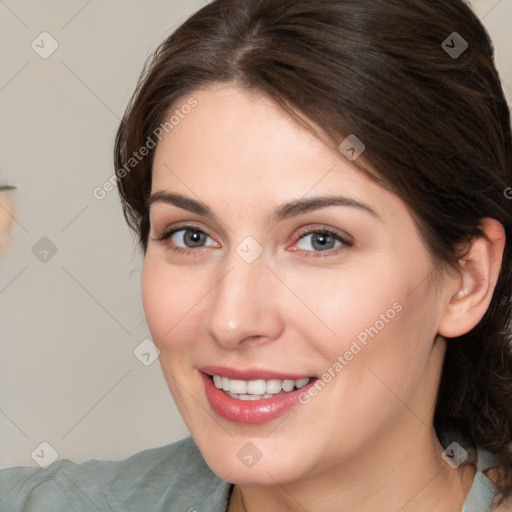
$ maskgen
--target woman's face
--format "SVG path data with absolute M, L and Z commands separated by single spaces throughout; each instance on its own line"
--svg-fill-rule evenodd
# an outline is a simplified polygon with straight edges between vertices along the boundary
M 150 235 L 143 271 L 143 297 L 146 316 L 168 385 L 185 421 L 208 464 L 220 476 L 236 483 L 271 484 L 296 480 L 351 465 L 352 476 L 369 461 L 392 454 L 431 436 L 432 412 L 444 350 L 444 340 L 436 336 L 444 290 L 432 287 L 433 269 L 425 247 L 403 201 L 362 175 L 341 152 L 334 152 L 288 118 L 284 112 L 265 98 L 224 84 L 193 93 L 197 105 L 164 135 L 156 150 L 153 172 Z M 231 396 L 215 386 L 230 388 Z

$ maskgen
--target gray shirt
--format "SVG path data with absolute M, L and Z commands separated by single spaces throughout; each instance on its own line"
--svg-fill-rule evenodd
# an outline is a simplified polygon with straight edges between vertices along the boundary
M 233 485 L 215 475 L 208 467 L 191 437 L 172 444 L 142 451 L 120 461 L 91 460 L 78 464 L 65 459 L 55 461 L 46 468 L 18 467 L 0 470 L 0 512 L 199 512 L 226 512 Z M 481 472 L 491 466 L 492 458 L 487 451 L 478 450 L 477 472 L 472 486 L 461 512 L 487 512 L 491 510 L 491 502 L 496 492 L 492 482 Z

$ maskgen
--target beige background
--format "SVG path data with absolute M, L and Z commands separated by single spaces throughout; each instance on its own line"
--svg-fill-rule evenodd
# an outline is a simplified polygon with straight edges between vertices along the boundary
M 205 4 L 204 0 L 137 1 L 133 0 L 49 1 L 0 0 L 0 100 L 1 110 L 0 143 L 0 178 L 20 186 L 11 250 L 0 266 L 0 466 L 35 465 L 31 453 L 52 452 L 43 442 L 49 443 L 60 457 L 80 461 L 90 458 L 120 459 L 142 449 L 165 444 L 186 436 L 187 431 L 175 408 L 157 362 L 145 367 L 132 351 L 149 336 L 143 315 L 140 296 L 141 257 L 123 220 L 116 190 L 100 201 L 92 195 L 113 174 L 112 151 L 115 132 L 146 56 L 168 33 L 194 11 Z M 492 35 L 507 96 L 512 101 L 512 38 L 509 25 L 512 18 L 512 0 L 473 0 L 473 6 Z M 38 36 L 45 30 L 60 46 L 45 60 L 30 47 L 33 40 L 39 52 L 49 51 L 52 41 L 46 36 Z

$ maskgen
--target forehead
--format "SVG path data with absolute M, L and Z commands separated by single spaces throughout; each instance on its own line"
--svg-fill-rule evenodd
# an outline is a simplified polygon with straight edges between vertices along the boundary
M 175 103 L 173 113 L 193 97 L 196 106 L 174 120 L 173 128 L 164 134 L 156 149 L 153 167 L 153 190 L 167 190 L 200 196 L 205 202 L 217 200 L 221 197 L 237 203 L 238 207 L 249 206 L 253 208 L 266 203 L 278 204 L 288 200 L 316 194 L 349 195 L 353 198 L 373 202 L 388 202 L 386 209 L 395 208 L 399 199 L 365 176 L 339 152 L 330 148 L 308 131 L 300 126 L 276 104 L 261 94 L 241 90 L 228 85 L 216 85 L 203 90 L 197 90 Z

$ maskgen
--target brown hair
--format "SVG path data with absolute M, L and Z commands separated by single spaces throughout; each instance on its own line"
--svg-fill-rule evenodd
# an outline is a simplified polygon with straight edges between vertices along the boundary
M 492 451 L 499 476 L 497 486 L 506 498 L 512 491 L 512 203 L 505 192 L 512 184 L 512 142 L 509 112 L 494 63 L 491 40 L 479 20 L 461 0 L 217 0 L 202 8 L 164 41 L 147 62 L 118 131 L 115 148 L 115 162 L 125 218 L 136 233 L 145 252 L 149 230 L 148 198 L 151 187 L 151 173 L 154 150 L 127 170 L 126 163 L 166 119 L 178 100 L 218 81 L 264 93 L 312 131 L 317 127 L 337 146 L 347 135 L 354 134 L 367 146 L 362 159 L 358 159 L 359 168 L 403 199 L 418 225 L 435 263 L 456 268 L 464 246 L 474 236 L 482 236 L 480 221 L 487 217 L 496 219 L 505 227 L 506 243 L 501 271 L 488 312 L 472 331 L 448 342 L 433 424 L 441 440 L 443 431 L 456 431 L 472 446 Z M 449 51 L 452 47 L 463 49 L 463 40 L 469 47 L 458 56 Z

